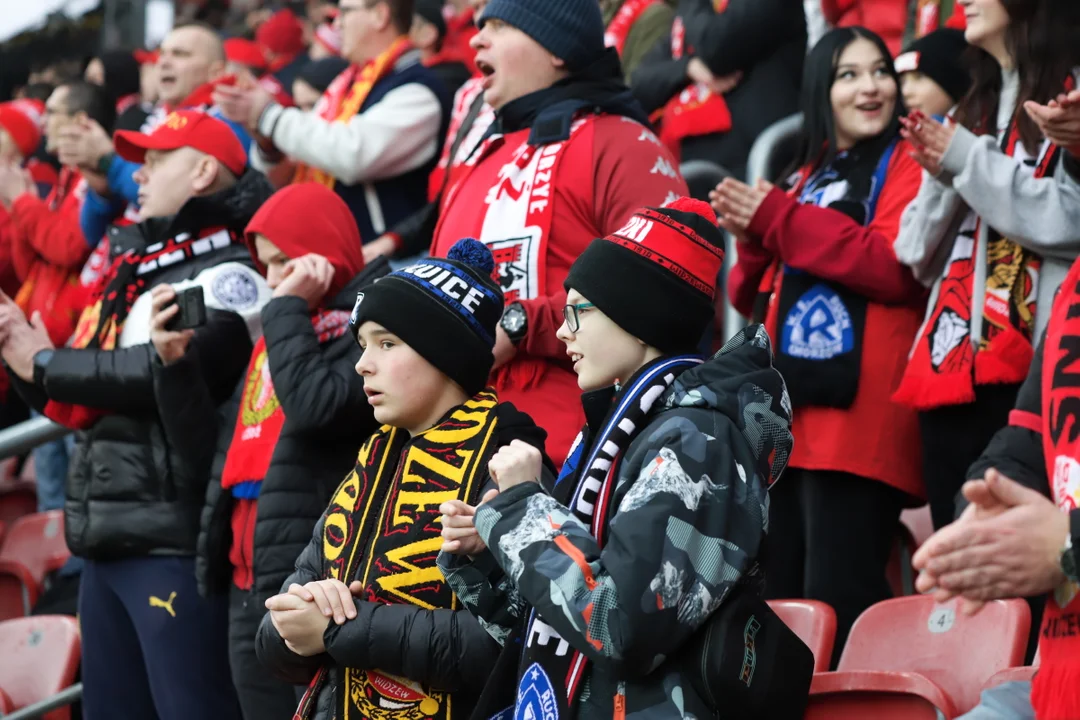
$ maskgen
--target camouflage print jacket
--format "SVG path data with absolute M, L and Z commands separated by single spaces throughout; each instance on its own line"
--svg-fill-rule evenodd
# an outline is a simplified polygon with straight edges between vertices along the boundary
M 710 716 L 708 708 L 667 658 L 676 654 L 736 585 L 757 575 L 757 556 L 767 528 L 769 486 L 783 470 L 792 446 L 789 402 L 783 380 L 773 367 L 770 340 L 760 325 L 742 330 L 714 358 L 681 374 L 654 408 L 645 427 L 631 442 L 620 464 L 603 547 L 558 497 L 535 483 L 514 487 L 479 509 L 475 524 L 490 551 L 472 560 L 440 555 L 439 564 L 454 591 L 509 654 L 521 655 L 520 627 L 529 607 L 591 664 L 572 715 L 583 718 L 613 718 L 617 694 L 624 715 L 642 719 Z M 584 558 L 592 574 L 588 578 L 571 555 Z

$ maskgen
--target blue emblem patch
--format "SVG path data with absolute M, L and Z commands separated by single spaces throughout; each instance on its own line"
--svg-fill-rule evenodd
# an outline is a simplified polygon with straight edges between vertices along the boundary
M 537 663 L 533 663 L 525 672 L 518 686 L 516 709 L 514 715 L 514 720 L 558 720 L 558 703 L 554 688 L 542 667 Z
M 783 324 L 781 343 L 781 352 L 792 357 L 817 361 L 827 360 L 852 351 L 854 347 L 854 336 L 850 314 L 838 294 L 826 285 L 818 284 L 810 288 L 793 306 Z

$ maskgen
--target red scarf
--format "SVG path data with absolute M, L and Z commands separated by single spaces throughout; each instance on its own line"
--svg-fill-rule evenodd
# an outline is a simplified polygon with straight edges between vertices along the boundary
M 980 251 L 979 237 L 982 220 L 971 213 L 960 230 L 938 291 L 936 302 L 920 332 L 894 401 L 921 410 L 974 402 L 976 385 L 1019 384 L 1026 377 L 1034 354 L 1033 337 L 1041 258 L 988 227 L 987 259 L 981 335 L 976 344 L 971 337 L 975 268 Z M 1059 154 L 1057 146 L 1045 143 L 1033 173 L 1037 179 L 1052 171 Z M 1004 151 L 1014 158 L 1022 148 L 1015 120 L 1005 135 Z
M 358 114 L 375 84 L 390 74 L 402 55 L 413 48 L 407 36 L 401 36 L 388 49 L 362 66 L 352 65 L 334 79 L 316 106 L 315 111 L 324 121 L 346 123 Z M 320 169 L 298 162 L 292 183 L 317 182 L 333 189 L 336 180 L 331 175 Z
M 662 109 L 659 138 L 670 150 L 677 160 L 681 158 L 681 143 L 686 138 L 726 132 L 732 128 L 732 121 L 729 109 L 723 97 L 715 94 L 703 83 L 694 83 L 687 87 L 669 101 Z M 685 54 L 694 55 L 694 49 L 685 45 L 685 27 L 681 17 L 676 17 L 672 27 L 672 58 L 679 61 Z M 727 0 L 712 0 L 716 12 L 721 13 L 726 9 Z
M 1052 309 L 1043 348 L 1041 423 L 1044 455 L 1053 499 L 1062 511 L 1068 513 L 1080 506 L 1080 437 L 1078 419 L 1067 409 L 1080 401 L 1080 382 L 1076 381 L 1077 345 L 1080 335 L 1080 260 L 1073 263 Z M 1038 720 L 1074 720 L 1080 716 L 1080 637 L 1073 632 L 1080 614 L 1080 586 L 1067 580 L 1052 593 L 1045 606 L 1039 649 L 1041 666 L 1033 681 L 1031 698 Z
M 622 56 L 626 41 L 633 26 L 646 10 L 662 0 L 625 0 L 607 27 L 605 34 L 605 42 L 606 46 L 615 48 L 620 56 Z
M 281 432 L 285 419 L 285 414 L 275 393 L 268 360 L 265 336 L 259 339 L 254 347 L 246 376 L 232 440 L 227 455 L 221 481 L 222 488 L 229 489 L 248 482 L 261 482 L 269 468 L 273 451 Z M 348 331 L 349 313 L 341 310 L 325 311 L 316 311 L 312 316 L 312 322 L 320 344 L 343 336 Z

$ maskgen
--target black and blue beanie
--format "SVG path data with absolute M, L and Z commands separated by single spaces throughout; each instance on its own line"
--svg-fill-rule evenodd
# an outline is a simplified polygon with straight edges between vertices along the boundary
M 499 286 L 493 281 L 494 259 L 488 247 L 471 237 L 457 241 L 445 258 L 425 258 L 410 266 L 387 275 L 359 291 L 350 320 L 350 330 L 354 338 L 365 321 L 374 321 L 393 333 L 472 396 L 484 389 L 494 361 L 493 352 L 496 330 L 503 310 L 504 298 Z
M 574 72 L 593 64 L 605 51 L 605 27 L 598 0 L 491 0 L 484 10 L 479 20 L 480 28 L 487 20 L 498 19 L 522 31 L 551 53 L 565 62 L 567 69 Z

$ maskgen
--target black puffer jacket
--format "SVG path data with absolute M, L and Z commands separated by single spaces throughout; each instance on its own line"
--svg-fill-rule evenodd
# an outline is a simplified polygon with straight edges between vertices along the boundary
M 278 591 L 293 570 L 333 492 L 354 465 L 359 447 L 377 426 L 363 390 L 363 379 L 354 371 L 361 350 L 349 333 L 320 345 L 313 328 L 306 302 L 296 296 L 272 299 L 262 310 L 262 322 L 273 384 L 286 418 L 259 493 L 254 540 L 254 590 L 260 604 Z M 228 555 L 232 542 L 231 516 L 234 504 L 232 494 L 222 491 L 220 483 L 245 382 L 242 375 L 230 401 L 219 409 L 203 389 L 197 358 L 186 358 L 172 365 L 156 368 L 155 385 L 160 407 L 169 409 L 164 423 L 168 436 L 192 462 L 211 474 L 199 535 L 196 575 L 203 595 L 229 592 L 232 568 Z M 388 260 L 381 258 L 369 265 L 336 296 L 326 309 L 351 310 L 358 290 L 389 272 Z
M 108 413 L 89 429 L 79 433 L 66 489 L 65 530 L 68 547 L 78 556 L 99 560 L 148 555 L 194 555 L 207 476 L 200 473 L 167 441 L 153 387 L 153 366 L 160 363 L 150 342 L 126 343 L 127 328 L 148 337 L 148 332 L 133 326 L 148 319 L 137 312 L 135 303 L 116 350 L 58 348 L 47 363 L 40 384 L 15 383 L 30 406 L 42 410 L 48 400 L 87 406 Z M 249 173 L 230 189 L 189 201 L 176 216 L 145 221 L 136 225 L 109 230 L 113 256 L 187 234 L 197 237 L 204 228 L 224 226 L 238 238 L 251 216 L 272 191 L 264 177 Z M 204 378 L 210 397 L 223 403 L 246 366 L 252 347 L 248 325 L 238 312 L 213 309 L 213 290 L 207 292 L 208 321 L 196 331 L 188 352 L 210 370 Z M 262 282 L 243 243 L 200 254 L 154 273 L 143 289 L 143 295 L 159 284 L 210 278 L 216 269 L 228 262 L 230 278 L 243 284 L 245 303 Z
M 683 20 L 686 30 L 686 43 L 717 78 L 741 71 L 743 76 L 736 88 L 724 96 L 732 119 L 732 129 L 725 133 L 689 137 L 682 142 L 681 160 L 704 159 L 719 163 L 740 178 L 744 177 L 749 152 L 758 135 L 770 125 L 796 111 L 807 40 L 805 13 L 801 0 L 731 0 L 723 13 L 716 13 L 710 0 L 679 0 L 676 12 Z M 635 96 L 649 113 L 662 107 L 691 83 L 686 70 L 692 55 L 687 54 L 678 60 L 672 59 L 670 38 L 664 38 L 646 55 L 632 75 L 631 86 Z

